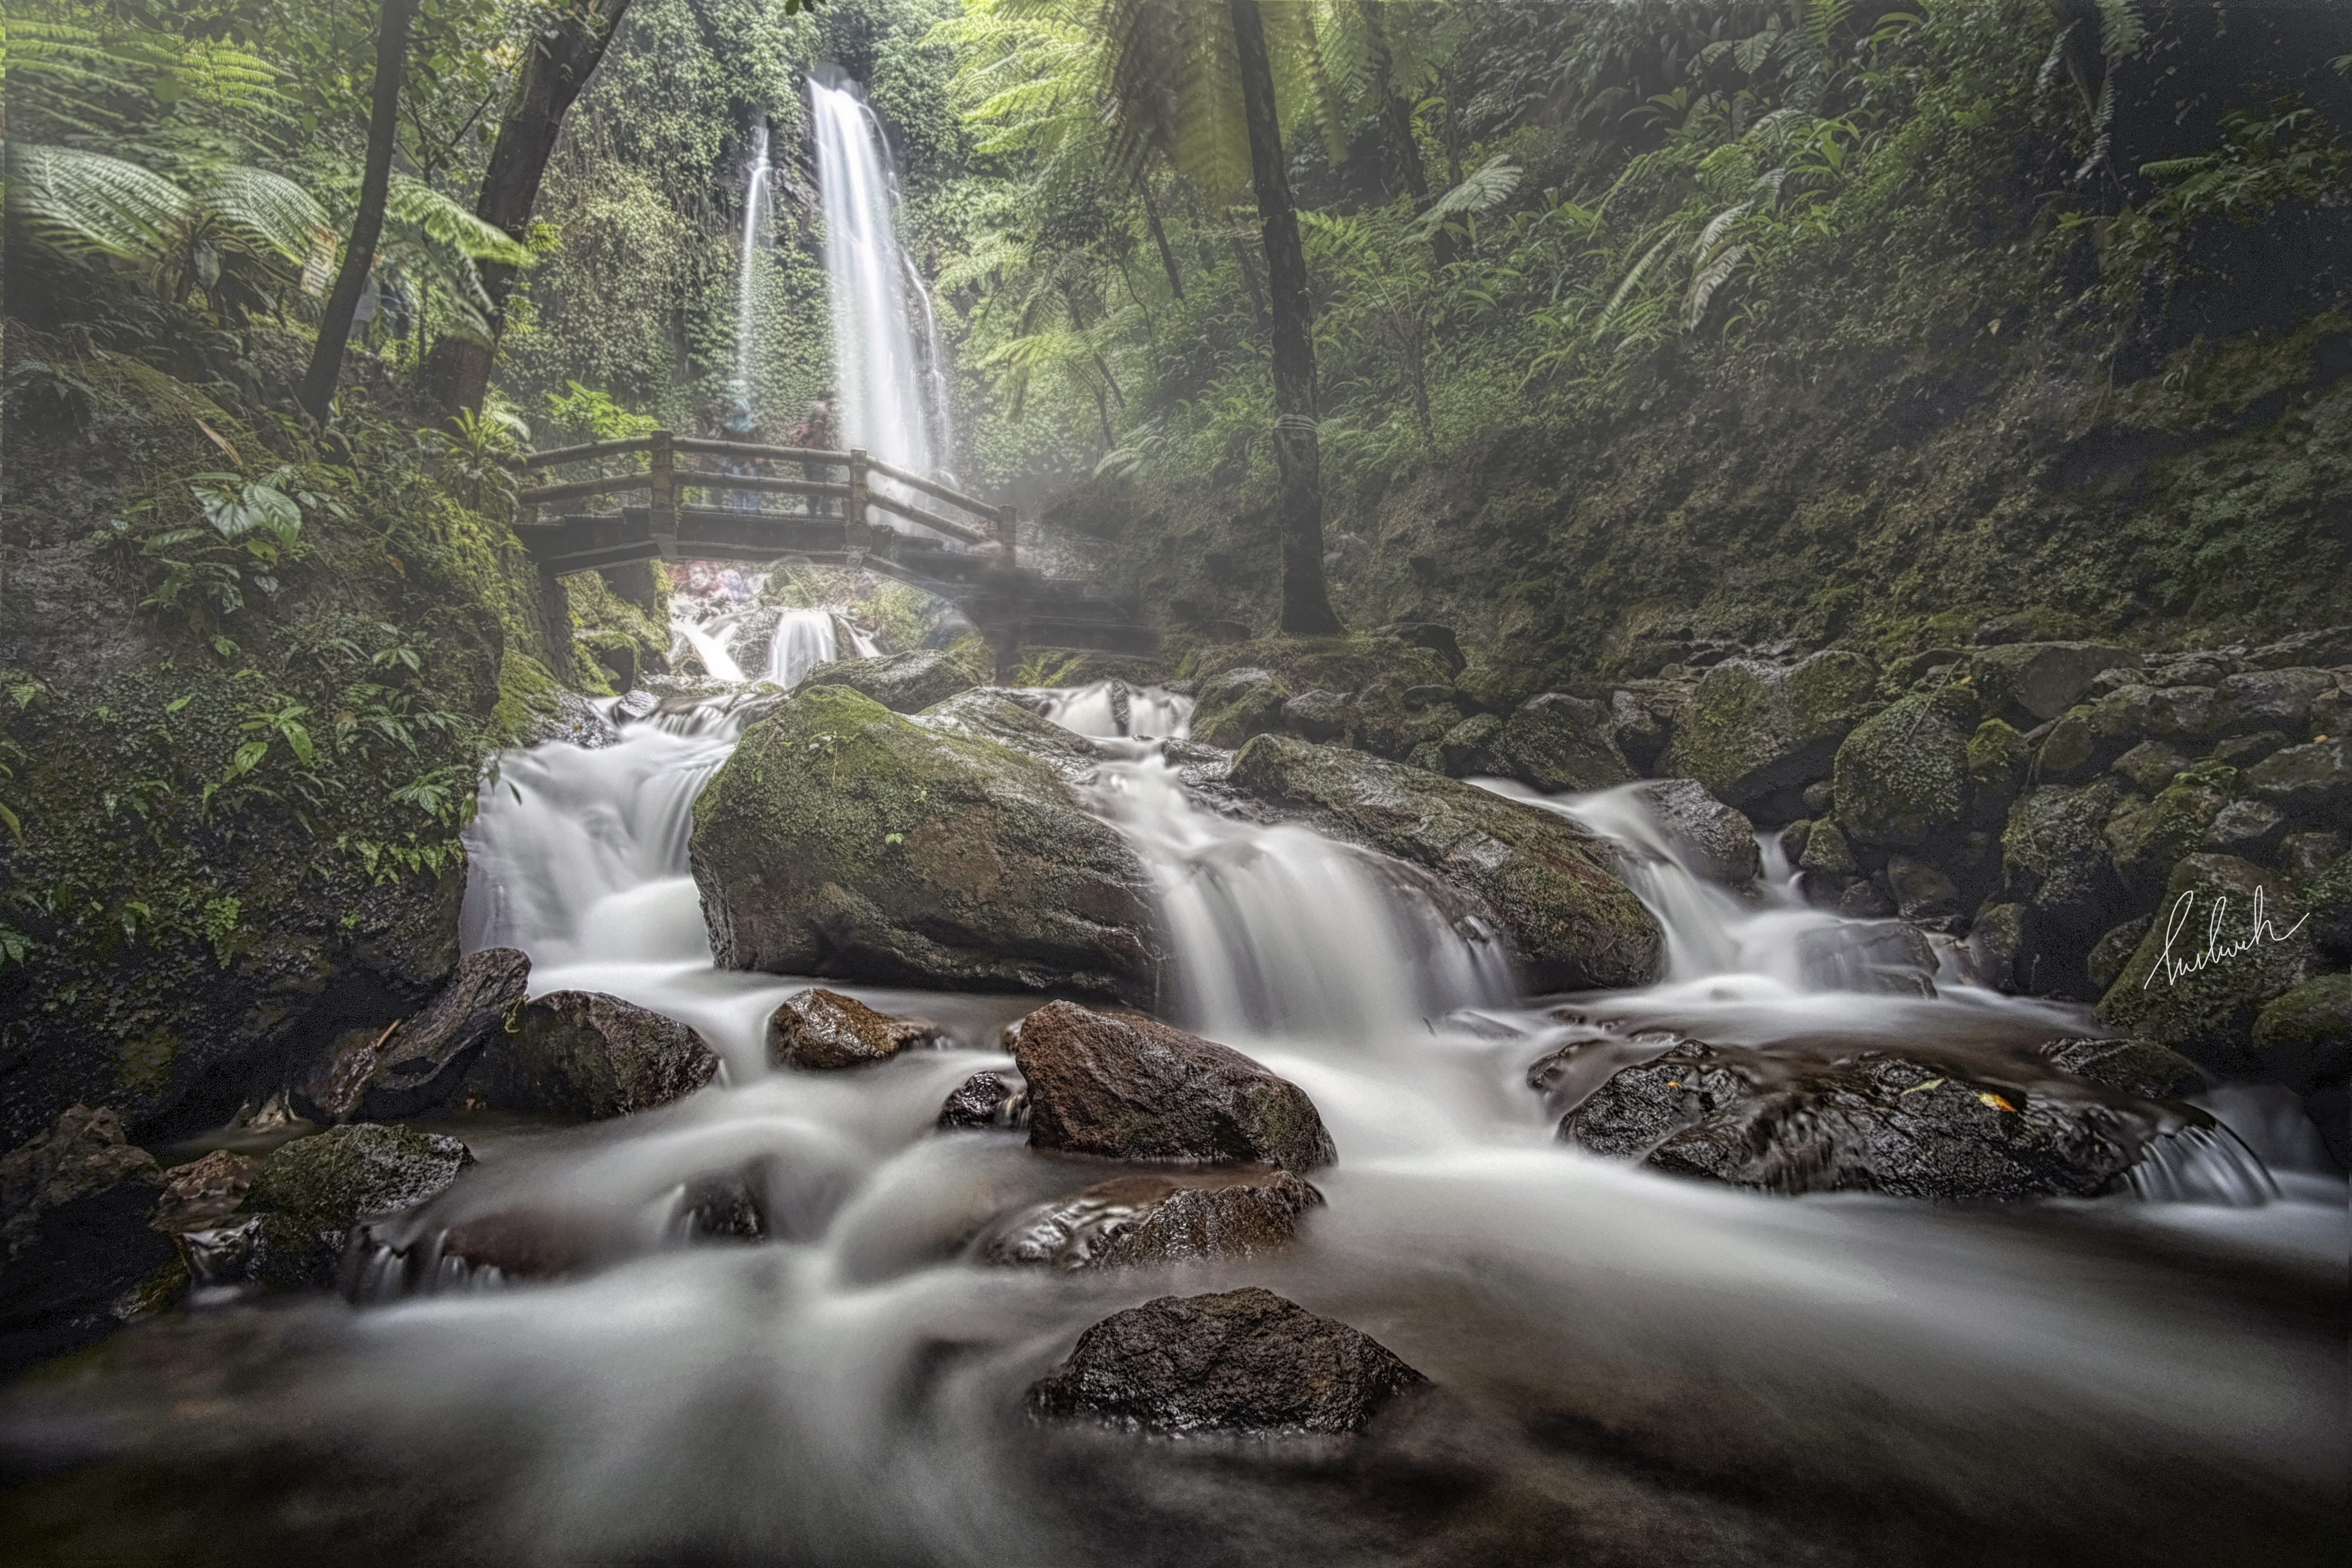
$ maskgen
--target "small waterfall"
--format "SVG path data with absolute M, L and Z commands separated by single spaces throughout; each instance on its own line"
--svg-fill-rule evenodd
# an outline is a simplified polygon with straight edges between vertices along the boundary
M 857 85 L 832 73 L 833 79 L 809 82 L 820 201 L 825 226 L 824 251 L 842 444 L 919 472 L 940 472 L 955 450 L 944 362 L 927 289 L 898 240 L 897 220 L 899 199 L 886 138 Z
M 771 205 L 771 164 L 769 152 L 769 130 L 764 119 L 753 130 L 753 154 L 748 168 L 740 258 L 735 386 L 749 404 L 753 390 L 752 365 L 754 351 L 755 263 Z
M 702 662 L 706 670 L 712 679 L 739 683 L 746 679 L 742 670 L 720 641 L 706 626 L 688 620 L 673 620 L 673 630 Z
M 836 608 L 786 609 L 777 624 L 771 645 L 765 678 L 790 689 L 818 667 L 846 658 L 870 658 L 877 652 L 873 642 L 846 625 Z M 849 643 L 845 653 L 842 646 L 845 634 Z
M 1097 737 L 1165 739 L 1187 737 L 1193 706 L 1192 699 L 1171 694 L 1156 686 L 1135 689 L 1115 679 L 1066 689 L 1038 689 L 1031 691 L 1042 717 L 1075 732 Z

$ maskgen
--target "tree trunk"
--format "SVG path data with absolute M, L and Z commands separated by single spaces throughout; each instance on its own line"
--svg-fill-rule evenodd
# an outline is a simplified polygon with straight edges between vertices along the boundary
M 1173 295 L 1178 301 L 1183 301 L 1185 295 L 1177 263 L 1165 232 L 1160 215 L 1151 191 L 1148 172 L 1139 170 L 1134 179 L 1146 215 L 1149 230 L 1156 247 Z
M 627 10 L 631 0 L 587 0 L 577 8 L 551 23 L 552 37 L 544 30 L 535 33 L 491 151 L 475 208 L 476 216 L 520 242 L 526 241 L 538 191 L 566 113 L 596 68 Z M 486 395 L 498 338 L 503 328 L 505 306 L 518 277 L 515 268 L 485 262 L 479 271 L 489 303 L 490 344 L 446 334 L 425 366 L 425 384 L 445 413 L 478 412 Z
M 299 404 L 320 426 L 327 424 L 355 312 L 371 271 L 384 217 L 407 41 L 418 0 L 383 0 L 380 19 L 368 143 L 357 213 L 335 282 L 323 311 L 312 355 L 299 392 Z
M 1313 305 L 1297 216 L 1284 165 L 1273 80 L 1258 0 L 1228 0 L 1268 272 L 1276 419 L 1275 442 L 1279 479 L 1277 509 L 1282 559 L 1280 630 L 1290 635 L 1332 634 L 1344 630 L 1329 604 L 1324 576 L 1316 375 L 1312 342 Z

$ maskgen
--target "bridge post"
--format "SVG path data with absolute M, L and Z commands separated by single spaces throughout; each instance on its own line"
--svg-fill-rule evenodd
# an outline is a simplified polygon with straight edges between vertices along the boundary
M 1010 570 L 1016 565 L 1017 531 L 1018 517 L 1017 510 L 1013 506 L 1006 505 L 996 510 L 996 531 L 1002 546 L 1003 565 Z
M 679 499 L 675 480 L 674 433 L 667 429 L 656 429 L 649 437 L 650 530 L 664 559 L 676 559 Z
M 849 454 L 849 495 L 847 504 L 847 525 L 851 530 L 864 529 L 868 522 L 869 455 L 866 449 L 852 449 Z M 811 503 L 813 510 L 817 503 L 814 499 Z

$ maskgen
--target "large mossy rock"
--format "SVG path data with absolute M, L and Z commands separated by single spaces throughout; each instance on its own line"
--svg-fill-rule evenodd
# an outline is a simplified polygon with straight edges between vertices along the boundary
M 1210 745 L 1231 749 L 1240 747 L 1254 736 L 1280 730 L 1286 721 L 1284 710 L 1291 694 L 1280 680 L 1266 669 L 1246 666 L 1230 669 L 1200 682 L 1192 728 L 1192 738 Z
M 1315 1107 L 1304 1091 L 1239 1052 L 1147 1018 L 1109 1016 L 1059 1000 L 1024 1017 L 1012 1048 L 1027 1085 L 1030 1146 L 1044 1151 L 1139 1161 L 1265 1164 L 1299 1173 L 1336 1161 L 1336 1151 Z
M 2343 1085 L 2352 1074 L 2352 973 L 2324 973 L 2282 994 L 2262 1008 L 2252 1029 L 2252 1047 L 2265 1077 L 2302 1092 L 2326 1085 Z
M 1990 715 L 2022 721 L 2030 728 L 2033 722 L 2059 718 L 2089 692 L 2094 679 L 2106 669 L 2131 665 L 2135 658 L 2127 650 L 2110 645 L 2084 642 L 2041 642 L 2001 645 L 1979 650 L 1969 658 L 1967 671 L 1969 682 Z
M 2015 981 L 2019 989 L 2091 998 L 2084 964 L 2095 943 L 2119 921 L 2135 912 L 2115 870 L 2103 830 L 2128 794 L 2119 780 L 2102 778 L 2082 786 L 2043 785 L 2027 792 L 2012 805 L 2001 837 L 2003 898 L 2026 908 L 2025 943 Z
M 2116 1031 L 2157 1041 L 2219 1072 L 2242 1073 L 2257 1067 L 2251 1049 L 2253 1026 L 2263 1006 L 2304 983 L 2314 966 L 2307 906 L 2282 878 L 2233 856 L 2198 853 L 2182 858 L 2173 869 L 2148 930 L 2117 980 L 2097 1005 L 2100 1021 Z
M 1853 842 L 1884 847 L 1914 848 L 1931 844 L 1959 829 L 1969 813 L 1973 789 L 1969 752 L 1973 704 L 1962 696 L 1909 696 L 1857 726 L 1839 746 L 1832 767 L 1836 819 Z
M 673 1019 L 607 994 L 562 990 L 535 999 L 521 1009 L 515 1032 L 500 1034 L 484 1051 L 467 1083 L 488 1107 L 581 1121 L 599 1120 L 656 1109 L 709 1085 L 718 1074 L 720 1061 L 700 1033 Z
M 1686 1040 L 1648 1062 L 1623 1068 L 1561 1121 L 1559 1137 L 1595 1153 L 1639 1160 L 1658 1170 L 1780 1194 L 1861 1190 L 1917 1199 L 2012 1199 L 2097 1194 L 2128 1171 L 2171 1119 L 2154 1104 L 2046 1075 L 2030 1082 L 1900 1050 L 1837 1052 L 1787 1048 L 1725 1048 Z
M 288 1289 L 327 1287 L 336 1283 L 350 1231 L 362 1220 L 411 1208 L 443 1192 L 474 1159 L 469 1149 L 456 1138 L 361 1122 L 285 1143 L 272 1153 L 252 1183 L 245 1205 L 261 1216 L 255 1272 L 262 1282 Z
M 1611 711 L 1601 704 L 1563 693 L 1549 692 L 1528 700 L 1511 714 L 1492 744 L 1493 754 L 1510 774 L 1547 793 L 1591 791 L 1629 782 L 1637 776 L 1613 739 Z
M 927 729 L 841 687 L 816 686 L 752 728 L 697 800 L 690 853 L 717 962 L 723 967 L 950 988 L 1070 990 L 1150 1005 L 1159 953 L 1146 872 L 1116 831 L 1078 808 L 1050 765 L 992 742 Z
M 846 688 L 899 713 L 913 714 L 940 703 L 957 693 L 984 684 L 987 675 L 962 655 L 936 649 L 917 650 L 829 663 L 810 673 L 794 689 L 795 698 L 818 687 Z
M 148 1225 L 163 1178 L 154 1156 L 126 1141 L 120 1117 L 111 1108 L 76 1105 L 62 1112 L 49 1130 L 0 1157 L 0 1376 L 89 1342 L 131 1319 L 159 1307 L 186 1277 L 173 1242 Z
M 1822 779 L 1829 773 L 1839 744 L 1865 714 L 1879 675 L 1874 664 L 1859 655 L 1832 648 L 1785 667 L 1737 658 L 1716 665 L 1702 677 L 1657 765 L 1661 774 L 1696 778 L 1718 798 L 1742 807 Z
M 1217 1181 L 1212 1173 L 1181 1177 L 1157 1173 L 1122 1176 L 1020 1212 L 998 1226 L 979 1249 L 983 1260 L 996 1264 L 1047 1267 L 1065 1271 L 1248 1258 L 1277 1250 L 1294 1239 L 1301 1215 L 1325 1200 L 1316 1188 L 1286 1171 L 1274 1170 Z
M 1227 779 L 1231 786 L 1305 818 L 1318 829 L 1422 867 L 1474 895 L 1511 943 L 1530 985 L 1539 990 L 1626 987 L 1648 984 L 1659 971 L 1663 938 L 1645 907 L 1612 875 L 1613 853 L 1606 844 L 1556 814 L 1415 768 L 1350 751 L 1318 746 L 1285 736 L 1264 735 L 1237 753 Z
M 2248 770 L 2244 781 L 2250 792 L 2291 817 L 2322 827 L 2339 826 L 2352 820 L 2352 736 L 2341 735 L 2306 745 L 2288 747 L 2273 753 Z
M 1428 1380 L 1368 1335 L 1256 1286 L 1218 1294 L 1160 1298 L 1098 1321 L 1081 1335 L 1065 1363 L 1029 1391 L 1029 1408 L 1045 1418 L 1090 1416 L 1163 1432 L 1307 1433 L 1335 1435 L 1356 1430 L 1398 1394 Z
M 914 715 L 915 721 L 937 731 L 1000 744 L 1046 762 L 1067 773 L 1089 769 L 1102 759 L 1102 751 L 1090 740 L 1049 721 L 1029 708 L 1008 698 L 1002 688 L 977 688 L 961 692 Z

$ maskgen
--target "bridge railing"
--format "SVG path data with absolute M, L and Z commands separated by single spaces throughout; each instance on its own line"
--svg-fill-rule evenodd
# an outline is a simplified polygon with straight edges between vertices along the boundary
M 549 483 L 521 489 L 516 500 L 527 510 L 634 492 L 647 492 L 655 533 L 674 536 L 682 496 L 689 489 L 843 501 L 851 525 L 867 525 L 872 510 L 887 511 L 971 544 L 998 543 L 1006 564 L 1013 563 L 1018 513 L 1012 506 L 995 506 L 877 458 L 862 449 L 822 450 L 679 437 L 658 429 L 645 437 L 591 443 L 525 454 L 519 464 L 529 474 L 568 464 L 643 453 L 648 459 L 644 470 L 586 479 Z M 848 480 L 794 479 L 679 465 L 680 456 L 798 464 L 818 469 L 846 468 Z M 873 486 L 877 475 L 974 516 L 978 523 L 950 517 Z

